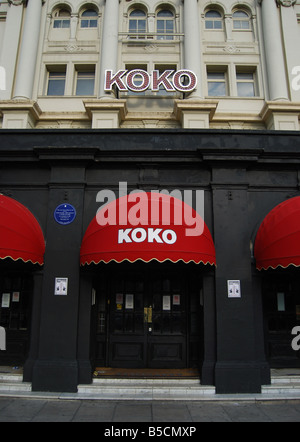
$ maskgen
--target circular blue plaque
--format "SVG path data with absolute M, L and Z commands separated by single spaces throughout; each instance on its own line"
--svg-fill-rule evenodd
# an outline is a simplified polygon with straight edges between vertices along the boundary
M 61 204 L 55 209 L 54 213 L 54 217 L 56 222 L 62 225 L 68 225 L 72 223 L 75 220 L 76 216 L 76 210 L 72 205 L 68 204 Z

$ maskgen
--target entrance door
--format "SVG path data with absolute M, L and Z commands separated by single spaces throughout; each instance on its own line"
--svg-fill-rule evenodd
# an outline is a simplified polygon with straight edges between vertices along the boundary
M 200 281 L 189 273 L 172 271 L 161 265 L 164 270 L 158 270 L 157 266 L 143 267 L 134 271 L 119 272 L 111 277 L 110 282 L 101 281 L 97 291 L 96 317 L 97 324 L 96 331 L 97 341 L 95 354 L 96 366 L 107 366 L 119 368 L 180 368 L 197 367 L 200 362 L 202 351 L 202 340 L 203 309 L 201 305 L 201 288 Z
M 25 274 L 20 273 L 14 274 L 9 273 L 6 271 L 0 272 L 0 326 L 5 328 L 6 332 L 6 351 L 0 351 L 0 365 L 20 365 L 24 363 L 27 357 L 29 342 L 30 319 L 31 309 L 31 302 L 33 286 L 33 281 L 31 277 Z
M 263 296 L 265 325 L 266 351 L 271 367 L 276 368 L 285 367 L 289 368 L 294 367 L 300 367 L 300 354 L 292 349 L 292 331 L 294 327 L 300 325 L 300 279 L 299 281 L 298 270 L 292 271 L 284 270 L 286 271 L 278 271 L 276 275 L 266 276 L 263 285 Z

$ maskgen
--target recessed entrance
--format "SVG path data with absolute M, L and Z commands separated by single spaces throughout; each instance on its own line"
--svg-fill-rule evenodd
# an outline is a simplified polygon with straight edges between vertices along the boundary
M 177 369 L 196 368 L 201 365 L 203 350 L 203 315 L 202 284 L 199 266 L 182 264 L 140 264 L 109 265 L 94 282 L 94 305 L 92 309 L 92 354 L 94 361 L 94 367 L 102 367 L 144 369 Z
M 20 272 L 18 273 L 13 273 L 7 270 L 7 267 L 0 265 L 0 326 L 6 329 L 6 351 L 0 351 L 0 365 L 10 365 L 14 366 L 24 364 L 27 357 L 29 346 L 29 339 L 31 316 L 31 309 L 33 286 L 33 278 L 28 274 Z
M 289 270 L 277 270 L 276 273 L 270 272 L 264 277 L 263 286 L 263 294 L 264 312 L 266 351 L 267 357 L 272 368 L 283 368 L 300 367 L 300 352 L 292 350 L 292 331 L 294 327 L 299 326 L 300 322 L 300 292 L 299 269 L 291 269 Z

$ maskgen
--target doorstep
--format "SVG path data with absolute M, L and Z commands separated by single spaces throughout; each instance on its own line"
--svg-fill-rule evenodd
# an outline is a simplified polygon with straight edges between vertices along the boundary
M 152 378 L 148 379 L 138 378 L 123 379 L 120 378 L 94 379 L 92 385 L 78 385 L 78 396 L 84 399 L 87 395 L 91 398 L 105 400 L 184 400 L 202 400 L 206 397 L 215 395 L 215 387 L 211 386 L 202 386 L 199 379 L 156 379 Z
M 72 393 L 32 392 L 32 388 L 31 383 L 24 383 L 22 374 L 11 372 L 2 373 L 0 368 L 0 397 L 13 397 L 42 399 L 81 400 L 107 400 L 124 401 L 129 400 L 136 401 L 171 401 L 175 400 L 186 401 L 214 401 L 218 402 L 243 401 L 249 402 L 258 401 L 300 400 L 300 372 L 296 373 L 284 372 L 279 373 L 272 371 L 272 384 L 262 387 L 262 394 L 216 394 L 216 390 L 214 386 L 202 386 L 199 379 L 188 378 L 178 379 L 167 378 L 163 379 L 159 378 L 155 379 L 135 378 L 128 379 L 124 378 L 113 378 L 94 379 L 92 384 L 86 385 L 78 385 L 78 393 Z

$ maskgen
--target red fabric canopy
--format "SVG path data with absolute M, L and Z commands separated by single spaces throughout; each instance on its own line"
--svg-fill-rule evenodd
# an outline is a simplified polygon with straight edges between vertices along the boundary
M 286 268 L 291 265 L 298 267 L 300 266 L 300 197 L 295 197 L 284 202 L 273 209 L 266 217 L 260 227 L 256 237 L 254 252 L 256 260 L 256 266 L 258 270 L 281 267 Z
M 182 261 L 186 263 L 193 262 L 214 265 L 216 264 L 215 247 L 209 230 L 200 216 L 189 206 L 178 199 L 157 193 L 147 193 L 143 192 L 122 197 L 110 203 L 100 210 L 89 226 L 83 239 L 81 248 L 80 259 L 81 265 L 104 262 L 108 263 L 112 261 L 119 263 L 124 261 L 135 262 L 139 260 L 146 262 L 154 260 L 159 262 L 170 261 L 175 262 Z M 191 217 L 186 223 L 184 216 L 188 212 L 195 220 L 194 226 L 200 226 L 200 230 L 192 232 L 191 227 Z M 169 220 L 167 213 L 172 213 Z M 106 219 L 108 225 L 103 225 Z M 182 215 L 182 222 L 179 221 Z M 191 234 L 198 236 L 189 236 Z
M 33 215 L 28 209 L 18 202 L 6 196 L 0 195 L 0 259 L 10 258 L 16 261 L 20 259 L 25 262 L 31 262 L 34 264 L 38 264 L 43 265 L 44 261 L 45 243 L 41 227 Z

